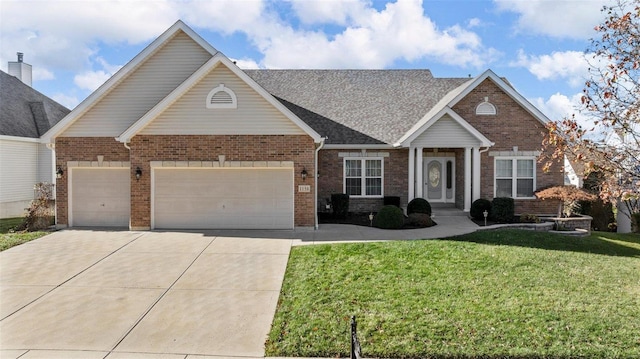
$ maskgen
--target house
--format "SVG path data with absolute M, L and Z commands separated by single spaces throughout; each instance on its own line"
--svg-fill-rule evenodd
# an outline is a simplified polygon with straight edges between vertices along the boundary
M 0 70 L 0 218 L 22 217 L 34 198 L 34 185 L 39 182 L 53 183 L 53 159 L 51 151 L 47 149 L 45 144 L 40 144 L 39 137 L 71 111 L 31 87 L 31 65 L 23 63 L 23 55 L 19 53 L 17 62 L 9 62 L 9 74 Z
M 41 138 L 53 148 L 61 175 L 57 182 L 57 222 L 59 226 L 122 226 L 137 230 L 172 228 L 246 228 L 267 229 L 317 226 L 317 213 L 332 193 L 349 193 L 352 211 L 377 211 L 386 196 L 400 196 L 402 207 L 415 197 L 468 211 L 474 199 L 501 196 L 515 197 L 516 213 L 553 214 L 553 205 L 534 198 L 535 189 L 564 183 L 561 163 L 547 174 L 537 163 L 547 118 L 518 93 L 507 81 L 489 70 L 474 78 L 436 78 L 427 70 L 242 70 L 179 20 Z

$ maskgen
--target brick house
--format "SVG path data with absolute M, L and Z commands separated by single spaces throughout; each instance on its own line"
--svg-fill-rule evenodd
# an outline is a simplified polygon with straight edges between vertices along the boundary
M 516 198 L 516 213 L 553 214 L 554 206 L 534 199 L 535 189 L 564 182 L 561 165 L 546 174 L 537 163 L 547 117 L 524 99 L 510 84 L 489 70 L 475 78 L 434 78 L 428 70 L 242 70 L 179 20 L 41 138 L 55 148 L 56 165 L 61 175 L 57 183 L 57 220 L 59 226 L 123 226 L 138 230 L 168 228 L 186 229 L 229 228 L 269 229 L 317 226 L 317 214 L 332 193 L 349 193 L 352 211 L 377 211 L 386 196 L 400 196 L 402 207 L 415 197 L 468 211 L 474 199 L 504 196 Z

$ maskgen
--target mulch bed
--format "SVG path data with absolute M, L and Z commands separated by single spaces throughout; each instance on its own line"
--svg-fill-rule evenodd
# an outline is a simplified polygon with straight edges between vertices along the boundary
M 363 226 L 371 227 L 371 221 L 369 220 L 369 216 L 371 212 L 349 212 L 346 218 L 337 217 L 330 213 L 318 213 L 318 219 L 320 224 L 347 224 Z M 405 223 L 405 224 L 401 229 L 411 229 L 426 228 L 421 226 L 410 225 Z M 374 212 L 372 213 L 375 215 L 378 213 Z M 434 222 L 434 225 L 438 224 Z

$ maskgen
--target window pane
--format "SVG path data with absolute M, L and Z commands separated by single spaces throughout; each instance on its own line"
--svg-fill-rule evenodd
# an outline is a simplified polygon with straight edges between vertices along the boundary
M 366 195 L 381 195 L 382 193 L 382 179 L 380 178 L 366 178 Z
M 534 177 L 533 170 L 534 165 L 533 160 L 517 160 L 517 176 L 520 178 L 524 177 L 529 178 L 530 178 Z
M 346 160 L 345 163 L 345 175 L 348 177 L 357 177 L 361 176 L 361 161 L 359 160 Z
M 497 179 L 496 182 L 496 197 L 512 197 L 512 180 L 510 179 Z
M 351 195 L 357 196 L 362 195 L 361 183 L 361 179 L 359 178 L 347 178 L 345 179 L 346 187 L 345 185 L 346 194 Z
M 532 197 L 534 196 L 533 189 L 533 179 L 518 179 L 517 182 L 517 197 Z
M 367 160 L 365 161 L 366 171 L 366 176 L 369 177 L 378 177 L 382 176 L 382 169 L 381 160 Z
M 511 178 L 512 176 L 512 160 L 496 160 L 496 177 L 504 177 Z

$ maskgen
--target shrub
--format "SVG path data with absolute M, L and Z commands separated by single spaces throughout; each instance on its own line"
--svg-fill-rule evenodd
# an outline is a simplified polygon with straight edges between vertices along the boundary
M 484 213 L 483 213 L 485 210 L 490 213 L 491 211 L 491 203 L 489 200 L 485 199 L 476 199 L 472 204 L 470 210 L 470 214 L 474 219 L 479 220 L 483 220 L 484 218 Z
M 615 222 L 615 217 L 613 211 L 613 207 L 611 203 L 607 203 L 599 199 L 594 200 L 596 201 L 580 201 L 580 213 L 582 214 L 591 216 L 593 219 L 591 225 L 592 229 L 598 231 L 604 231 L 609 230 L 609 224 Z
M 400 208 L 393 205 L 386 205 L 388 206 L 383 206 L 374 218 L 373 223 L 374 226 L 379 228 L 386 229 L 396 229 L 401 228 L 404 224 L 404 216 L 402 211 Z
M 491 216 L 496 222 L 501 223 L 511 223 L 513 220 L 515 208 L 514 201 L 512 198 L 504 197 L 498 197 L 493 199 L 491 206 Z
M 417 227 L 430 227 L 434 225 L 434 223 L 430 216 L 430 215 L 422 213 L 413 213 L 408 216 L 407 223 L 409 225 Z
M 540 220 L 538 216 L 534 214 L 521 214 L 520 218 L 520 222 L 523 223 L 540 223 Z
M 415 198 L 409 202 L 408 205 L 407 210 L 407 214 L 409 215 L 413 213 L 421 213 L 428 214 L 429 216 L 433 213 L 432 212 L 431 206 L 427 200 L 422 198 Z
M 634 213 L 632 214 L 631 215 L 631 221 L 632 231 L 635 233 L 640 233 L 640 213 Z
M 341 193 L 337 194 L 331 194 L 331 202 L 334 216 L 342 218 L 346 218 L 348 214 L 349 208 L 349 195 Z
M 385 196 L 384 199 L 384 205 L 394 205 L 398 207 L 400 207 L 400 197 L 398 196 Z

